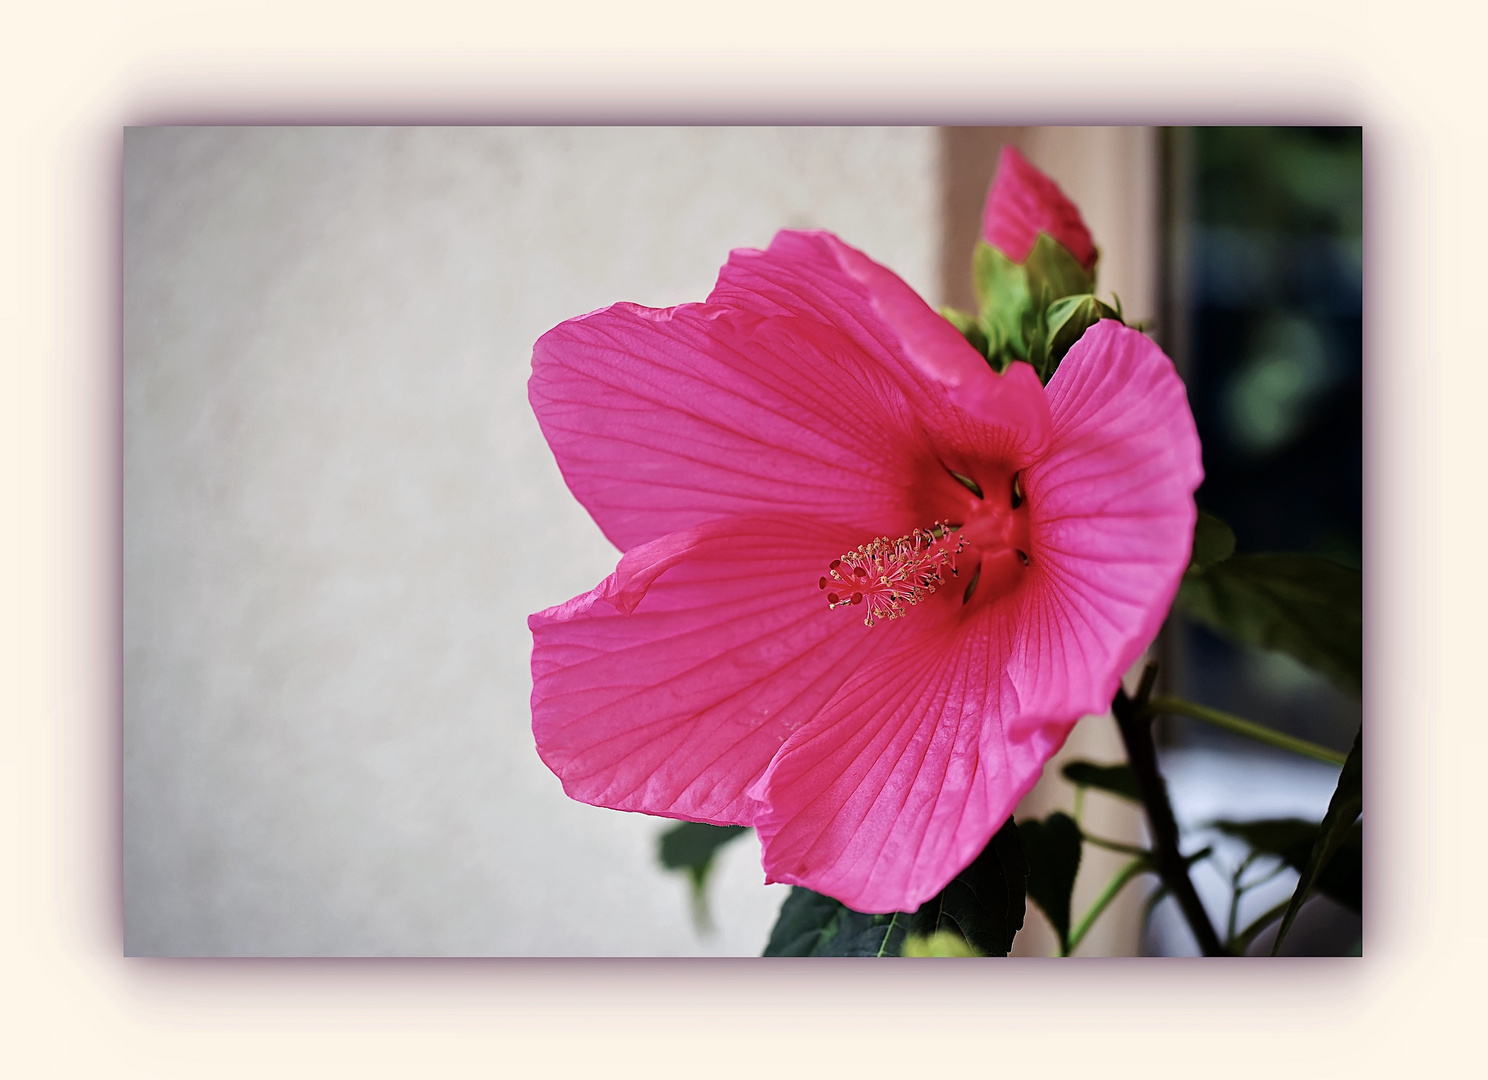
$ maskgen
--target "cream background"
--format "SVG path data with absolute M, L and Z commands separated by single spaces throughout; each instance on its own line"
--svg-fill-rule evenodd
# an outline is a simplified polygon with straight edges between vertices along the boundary
M 617 554 L 566 489 L 525 399 L 532 341 L 561 320 L 622 299 L 657 306 L 704 298 L 731 246 L 765 246 L 778 226 L 832 228 L 928 293 L 939 241 L 933 129 L 160 129 L 127 130 L 123 158 L 123 879 L 127 955 L 759 955 L 786 888 L 763 886 L 754 835 L 724 850 L 711 891 L 718 934 L 700 937 L 689 923 L 685 881 L 656 867 L 655 838 L 667 822 L 574 804 L 536 756 L 530 731 L 527 614 L 585 591 L 613 569 Z

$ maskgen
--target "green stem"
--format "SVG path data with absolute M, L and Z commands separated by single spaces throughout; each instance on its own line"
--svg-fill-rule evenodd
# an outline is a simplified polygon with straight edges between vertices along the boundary
M 1123 887 L 1139 874 L 1151 868 L 1148 858 L 1138 857 L 1125 864 L 1117 874 L 1106 886 L 1080 921 L 1070 936 L 1067 955 L 1073 953 L 1097 919 L 1117 896 Z
M 1152 712 L 1180 715 L 1199 720 L 1274 747 L 1303 755 L 1338 766 L 1344 763 L 1345 755 L 1314 743 L 1287 735 L 1252 721 L 1202 705 L 1174 697 L 1153 697 L 1149 703 Z
M 1252 851 L 1232 874 L 1232 897 L 1227 924 L 1226 941 L 1226 948 L 1232 945 L 1236 937 L 1237 927 L 1238 906 L 1246 890 L 1241 884 L 1242 879 L 1246 871 L 1258 857 L 1259 853 Z
M 1110 840 L 1087 833 L 1082 833 L 1083 840 L 1094 845 L 1114 852 L 1143 857 L 1151 857 L 1152 853 L 1147 849 Z

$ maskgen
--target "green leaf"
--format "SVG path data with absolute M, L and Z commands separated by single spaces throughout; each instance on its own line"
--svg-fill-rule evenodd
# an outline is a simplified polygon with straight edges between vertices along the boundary
M 659 858 L 663 867 L 672 870 L 687 870 L 696 877 L 705 877 L 718 850 L 726 844 L 741 837 L 747 831 L 747 827 L 739 825 L 718 826 L 699 822 L 682 821 L 661 835 L 659 845 Z
M 1061 955 L 1068 955 L 1069 945 L 1071 896 L 1081 860 L 1083 837 L 1077 824 L 1063 812 L 1054 812 L 1043 821 L 1026 821 L 1019 824 L 1019 836 L 1029 866 L 1028 893 L 1049 919 L 1059 938 Z
M 1099 789 L 1140 804 L 1141 797 L 1134 774 L 1128 764 L 1102 765 L 1084 761 L 1073 761 L 1064 766 L 1061 774 L 1073 784 Z
M 912 916 L 905 913 L 865 914 L 854 911 L 832 898 L 795 885 L 785 901 L 764 951 L 763 956 L 839 956 L 876 957 L 900 955 Z
M 1103 319 L 1119 317 L 1118 312 L 1098 299 L 1092 294 L 1087 293 L 1065 297 L 1054 301 L 1047 309 L 1045 316 L 1047 342 L 1040 373 L 1045 383 L 1052 377 L 1062 359 L 1088 328 Z
M 989 350 L 988 338 L 976 315 L 950 307 L 942 307 L 940 312 L 984 358 L 988 356 Z
M 1184 576 L 1178 599 L 1183 612 L 1232 640 L 1284 652 L 1325 675 L 1357 698 L 1362 684 L 1362 579 L 1360 571 L 1326 559 L 1303 555 L 1273 554 L 1235 556 L 1201 570 L 1189 570 Z
M 1295 891 L 1285 913 L 1271 955 L 1276 955 L 1297 914 L 1331 858 L 1347 837 L 1355 820 L 1362 814 L 1362 727 L 1341 770 L 1338 783 Z
M 1299 872 L 1305 869 L 1319 833 L 1319 824 L 1294 818 L 1240 822 L 1225 820 L 1213 822 L 1215 828 L 1244 840 L 1253 850 L 1276 856 Z M 1332 856 L 1319 872 L 1315 885 L 1317 890 L 1356 912 L 1361 910 L 1362 874 L 1362 823 L 1355 823 L 1348 831 Z
M 1023 921 L 1027 873 L 1015 826 L 1010 818 L 974 862 L 960 873 L 937 895 L 913 913 L 865 914 L 854 911 L 834 899 L 797 886 L 786 899 L 764 952 L 764 956 L 900 956 L 910 934 L 926 939 L 942 933 L 953 933 L 982 955 L 1006 956 Z
M 738 825 L 718 826 L 704 823 L 683 821 L 660 835 L 658 856 L 661 864 L 665 869 L 687 871 L 692 884 L 693 914 L 699 929 L 707 929 L 710 924 L 706 902 L 706 885 L 717 851 L 726 844 L 737 839 L 747 831 L 747 827 Z
M 950 930 L 958 933 L 982 955 L 1006 957 L 1024 920 L 1029 870 L 1021 844 L 1019 828 L 1010 817 L 975 861 L 955 876 L 940 894 L 925 903 L 915 914 L 912 931 L 921 935 Z
M 1231 557 L 1234 553 L 1236 541 L 1233 531 L 1224 521 L 1203 511 L 1198 511 L 1189 569 L 1202 571 Z

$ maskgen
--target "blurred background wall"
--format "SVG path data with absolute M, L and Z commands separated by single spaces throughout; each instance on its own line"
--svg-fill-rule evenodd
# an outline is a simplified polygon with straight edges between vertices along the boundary
M 717 932 L 701 935 L 690 921 L 686 881 L 656 867 L 655 840 L 668 822 L 573 804 L 536 757 L 530 735 L 527 614 L 589 589 L 618 557 L 565 488 L 525 400 L 531 342 L 558 321 L 624 299 L 658 307 L 705 297 L 730 247 L 765 246 L 778 227 L 829 228 L 895 270 L 932 302 L 972 307 L 969 265 L 999 147 L 1013 142 L 1076 200 L 1102 250 L 1099 286 L 1152 331 L 1189 377 L 1211 476 L 1199 502 L 1235 520 L 1242 547 L 1295 541 L 1265 527 L 1266 485 L 1286 484 L 1287 459 L 1347 381 L 1358 350 L 1329 343 L 1352 279 L 1310 292 L 1323 316 L 1266 283 L 1317 279 L 1293 266 L 1297 250 L 1351 253 L 1350 243 L 1288 247 L 1285 175 L 1315 202 L 1344 199 L 1295 155 L 1256 159 L 1256 144 L 1144 128 L 770 129 L 176 129 L 128 130 L 123 155 L 123 847 L 125 952 L 146 955 L 758 955 L 786 889 L 763 886 L 754 836 L 724 848 L 709 891 Z M 1300 735 L 1345 745 L 1357 716 L 1313 684 L 1177 626 L 1161 645 L 1170 685 L 1237 712 L 1267 670 Z M 1332 789 L 1324 772 L 1298 777 L 1205 733 L 1169 726 L 1179 818 L 1234 787 L 1305 808 Z M 1133 887 L 1079 950 L 1084 955 L 1187 951 L 1182 930 L 1159 913 L 1144 940 L 1141 887 Z M 1021 819 L 1073 806 L 1062 763 L 1122 757 L 1110 719 L 1088 718 L 1018 812 Z M 1142 839 L 1136 809 L 1094 792 L 1084 824 L 1114 840 Z M 1087 847 L 1073 906 L 1081 913 L 1123 859 Z M 1054 935 L 1032 905 L 1016 951 L 1048 956 Z M 1329 525 L 1296 542 L 1347 554 L 1348 532 Z M 1240 303 L 1254 325 L 1224 319 Z
M 525 400 L 532 341 L 561 320 L 624 299 L 658 307 L 705 297 L 730 247 L 764 246 L 781 226 L 831 228 L 933 295 L 940 252 L 937 133 L 929 129 L 271 129 L 130 129 L 123 150 L 123 851 L 125 952 L 155 955 L 594 955 L 759 954 L 785 889 L 763 887 L 754 836 L 725 850 L 711 890 L 717 936 L 694 932 L 684 880 L 656 868 L 654 840 L 666 822 L 572 803 L 536 756 L 530 734 L 527 614 L 586 591 L 613 569 L 617 555 L 565 488 Z

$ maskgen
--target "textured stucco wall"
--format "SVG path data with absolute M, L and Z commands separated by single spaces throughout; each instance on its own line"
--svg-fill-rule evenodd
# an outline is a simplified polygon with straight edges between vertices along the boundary
M 718 935 L 700 939 L 689 923 L 684 882 L 654 867 L 654 839 L 664 822 L 572 804 L 535 755 L 529 730 L 526 614 L 588 589 L 612 568 L 617 555 L 566 491 L 525 401 L 531 341 L 560 320 L 622 299 L 659 306 L 704 297 L 730 247 L 764 245 L 779 226 L 831 228 L 926 291 L 933 289 L 938 246 L 935 133 L 929 130 L 445 129 L 136 129 L 125 133 L 123 181 L 123 853 L 126 953 L 151 955 L 649 955 L 758 953 L 785 890 L 763 887 L 753 839 L 727 850 L 712 890 Z

